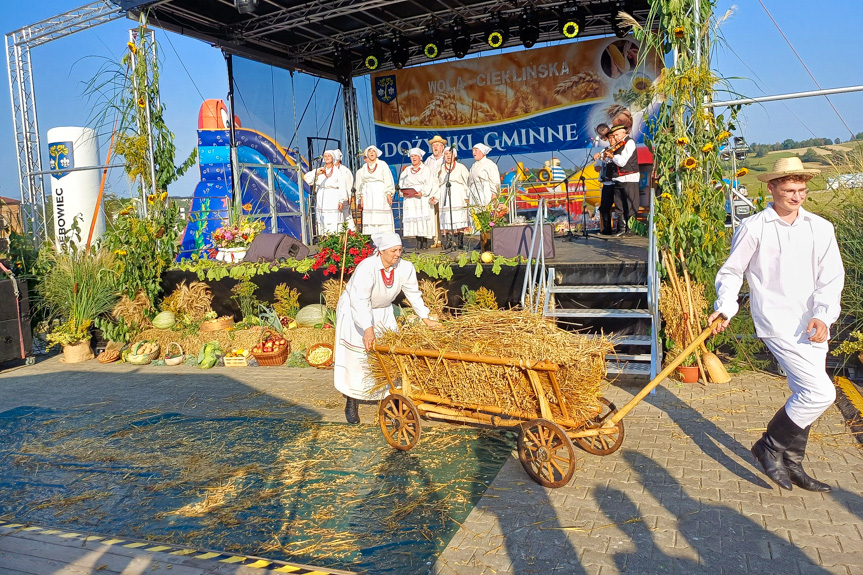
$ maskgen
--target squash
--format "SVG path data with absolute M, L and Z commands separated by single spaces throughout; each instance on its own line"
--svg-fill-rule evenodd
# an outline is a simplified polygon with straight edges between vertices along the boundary
M 483 263 L 492 263 L 494 259 L 494 255 L 492 252 L 486 251 L 481 254 L 480 258 Z
M 176 323 L 176 317 L 174 313 L 169 311 L 163 311 L 156 316 L 152 321 L 153 326 L 158 329 L 169 329 L 173 327 Z
M 298 326 L 313 326 L 325 323 L 326 319 L 327 307 L 321 304 L 311 304 L 300 309 L 295 316 L 295 320 Z

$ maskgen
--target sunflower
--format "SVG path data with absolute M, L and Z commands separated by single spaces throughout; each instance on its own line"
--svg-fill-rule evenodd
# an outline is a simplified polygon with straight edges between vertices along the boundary
M 703 153 L 707 153 L 713 150 L 714 149 L 714 145 L 712 142 L 708 142 L 702 146 L 701 150 Z
M 131 214 L 129 209 L 124 209 L 120 211 L 119 210 L 119 215 L 123 216 Z
M 731 133 L 727 131 L 721 131 L 717 136 L 717 141 L 721 142 L 727 140 L 731 135 Z
M 167 197 L 168 195 L 166 191 L 164 191 L 159 194 L 159 199 L 160 201 L 164 201 Z
M 684 37 L 685 35 L 685 30 L 683 26 L 678 26 L 673 29 L 673 31 L 674 37 L 680 39 Z
M 155 202 L 156 196 L 155 194 L 149 194 L 147 197 L 147 202 L 151 204 Z
M 121 256 L 126 255 L 129 253 L 125 250 L 119 249 L 114 251 L 115 254 Z
M 137 48 L 135 44 L 131 41 L 130 41 L 126 43 L 129 49 L 129 50 L 132 54 L 136 54 L 137 52 Z
M 243 205 L 242 208 L 245 212 L 251 212 L 253 208 L 253 207 L 251 203 L 247 203 Z
M 145 98 L 142 97 L 137 100 L 137 105 L 142 108 L 143 108 L 146 106 L 146 102 Z
M 697 160 L 693 157 L 692 158 L 691 156 L 686 158 L 683 162 L 682 167 L 687 168 L 685 169 L 691 170 L 695 168 L 698 164 Z
M 678 146 L 684 146 L 688 145 L 689 141 L 688 138 L 684 137 L 680 137 L 678 138 L 677 138 L 676 142 Z
M 743 167 L 736 173 L 736 177 L 742 177 L 748 174 L 748 169 L 744 167 Z

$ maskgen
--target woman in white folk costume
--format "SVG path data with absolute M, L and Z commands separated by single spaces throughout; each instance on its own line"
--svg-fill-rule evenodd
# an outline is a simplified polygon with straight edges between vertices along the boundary
M 354 176 L 350 168 L 342 164 L 343 155 L 340 149 L 333 149 L 334 160 L 334 164 L 338 170 L 340 170 L 344 177 L 348 194 L 348 201 L 343 203 L 342 209 L 344 221 L 348 223 L 348 228 L 353 231 L 356 228 L 351 209 L 351 201 L 354 185 Z
M 473 146 L 473 156 L 476 160 L 470 169 L 468 184 L 470 192 L 471 204 L 478 207 L 487 207 L 493 200 L 497 198 L 500 191 L 500 173 L 496 164 L 486 156 L 491 150 L 490 146 L 480 143 Z
M 358 206 L 362 211 L 362 221 L 363 233 L 369 235 L 386 232 L 394 232 L 394 221 L 392 209 L 392 203 L 395 192 L 395 187 L 392 173 L 387 163 L 377 157 L 383 152 L 373 145 L 365 148 L 366 165 L 357 172 L 355 181 Z
M 429 310 L 423 301 L 413 264 L 401 259 L 402 248 L 401 239 L 396 233 L 389 232 L 373 236 L 372 240 L 377 249 L 375 253 L 358 264 L 338 302 L 336 313 L 336 338 L 334 360 L 334 384 L 336 389 L 346 396 L 345 416 L 348 423 L 359 423 L 358 400 L 378 400 L 386 396 L 387 390 L 373 391 L 374 382 L 371 376 L 366 352 L 371 350 L 377 337 L 384 331 L 398 329 L 392 305 L 399 294 L 403 293 L 417 315 L 428 327 L 437 327 L 439 322 L 429 319 Z
M 408 151 L 412 163 L 400 173 L 399 185 L 403 198 L 403 219 L 404 237 L 416 237 L 418 249 L 425 249 L 429 247 L 429 241 L 434 235 L 433 211 L 431 201 L 433 195 L 437 192 L 435 181 L 430 170 L 422 161 L 425 152 L 419 148 L 414 148 Z
M 439 135 L 435 135 L 432 139 L 428 141 L 431 151 L 431 155 L 425 159 L 424 163 L 431 170 L 432 178 L 436 178 L 441 169 L 444 161 L 443 152 L 447 144 L 446 140 Z M 439 214 L 440 198 L 436 197 L 437 202 L 433 203 L 432 208 L 435 233 L 435 243 L 430 247 L 435 248 L 440 247 L 441 232 Z M 433 195 L 436 195 L 437 190 L 435 189 Z
M 453 147 L 444 150 L 444 162 L 437 179 L 441 230 L 444 234 L 444 249 L 450 249 L 453 245 L 454 235 L 457 239 L 458 249 L 464 248 L 464 234 L 469 228 L 470 215 L 468 210 L 469 198 L 468 180 L 469 176 L 468 168 L 461 163 L 457 161 L 457 149 Z
M 342 211 L 344 204 L 349 201 L 349 190 L 343 172 L 334 165 L 334 155 L 332 150 L 328 150 L 323 153 L 324 166 L 313 172 L 308 172 L 303 176 L 307 184 L 315 186 L 315 203 L 318 234 L 323 235 L 338 233 L 344 220 L 344 215 Z

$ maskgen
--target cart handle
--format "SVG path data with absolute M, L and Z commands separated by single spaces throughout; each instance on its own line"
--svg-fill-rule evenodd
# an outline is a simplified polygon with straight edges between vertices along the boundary
M 391 353 L 402 355 L 413 355 L 419 357 L 423 357 L 482 363 L 543 371 L 555 372 L 560 370 L 558 364 L 544 360 L 537 362 L 531 362 L 513 358 L 472 354 L 466 353 L 401 347 L 375 344 L 373 349 L 378 352 Z
M 717 325 L 728 318 L 721 314 L 718 318 L 701 332 L 689 345 L 631 400 L 621 408 L 608 420 L 606 425 L 611 426 L 617 423 L 635 407 L 639 403 L 691 354 L 710 336 L 713 330 Z

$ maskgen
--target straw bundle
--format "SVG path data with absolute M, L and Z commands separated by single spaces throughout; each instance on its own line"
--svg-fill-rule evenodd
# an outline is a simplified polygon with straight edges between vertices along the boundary
M 208 285 L 203 282 L 193 282 L 187 286 L 185 281 L 182 281 L 172 293 L 163 300 L 161 308 L 165 311 L 170 311 L 175 313 L 188 315 L 192 320 L 199 320 L 212 310 L 211 306 L 213 295 Z
M 700 322 L 695 318 L 689 318 L 689 310 L 682 310 L 679 296 L 667 282 L 662 282 L 660 289 L 660 295 L 659 304 L 660 312 L 665 322 L 665 334 L 674 342 L 674 350 L 670 350 L 667 358 L 670 362 L 677 356 L 677 350 L 683 350 L 690 341 L 686 327 L 687 317 L 696 334 L 701 331 Z M 695 282 L 691 286 L 694 310 L 702 310 L 707 308 L 708 304 L 704 294 L 705 289 L 703 284 Z
M 122 319 L 129 326 L 149 326 L 150 322 L 147 316 L 147 312 L 153 309 L 152 304 L 146 294 L 142 290 L 137 292 L 135 299 L 130 299 L 125 293 L 113 308 L 112 315 L 115 319 Z
M 442 287 L 441 282 L 427 279 L 419 280 L 419 288 L 425 303 L 428 307 L 431 313 L 439 318 L 443 317 L 444 310 L 448 304 L 448 296 L 446 288 Z
M 479 310 L 445 322 L 441 330 L 432 330 L 420 324 L 403 327 L 400 332 L 386 332 L 377 342 L 385 345 L 513 358 L 530 362 L 546 360 L 557 363 L 561 368 L 556 377 L 572 420 L 594 413 L 605 385 L 605 355 L 614 350 L 611 341 L 604 337 L 590 337 L 565 331 L 535 314 L 516 310 Z M 461 403 L 495 406 L 511 412 L 539 412 L 539 402 L 523 369 L 460 361 L 398 356 L 405 376 L 424 393 L 435 395 Z M 400 374 L 394 355 L 381 354 L 383 365 L 373 353 L 370 357 L 371 370 L 378 389 L 387 385 L 384 367 L 393 376 Z M 556 418 L 563 416 L 547 372 L 538 372 L 544 393 Z
M 337 307 L 339 299 L 346 286 L 347 282 L 340 284 L 340 282 L 333 279 L 329 279 L 322 283 L 322 297 L 323 295 L 325 305 L 330 309 L 335 310 Z

